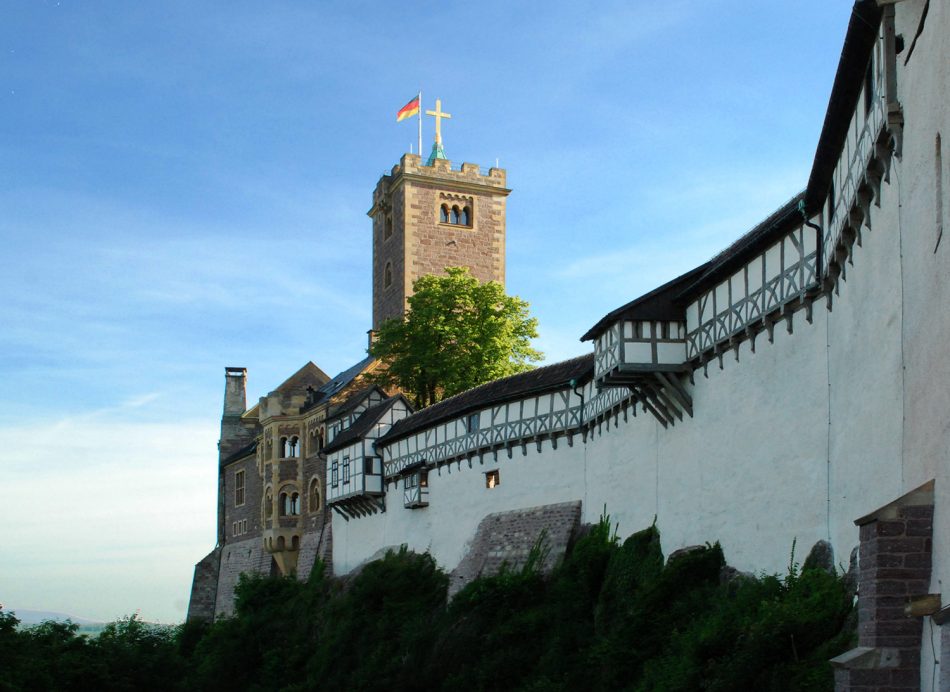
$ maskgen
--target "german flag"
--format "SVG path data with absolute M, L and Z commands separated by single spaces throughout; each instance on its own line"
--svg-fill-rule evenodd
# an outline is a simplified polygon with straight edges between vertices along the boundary
M 397 114 L 397 123 L 407 118 L 417 115 L 420 109 L 420 98 L 418 95 L 400 109 Z

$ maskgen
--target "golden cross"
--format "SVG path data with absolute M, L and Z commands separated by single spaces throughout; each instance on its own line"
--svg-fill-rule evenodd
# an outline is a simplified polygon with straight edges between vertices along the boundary
M 426 110 L 426 115 L 435 116 L 435 121 L 436 133 L 435 140 L 438 145 L 442 145 L 441 128 L 441 119 L 444 118 L 450 119 L 452 115 L 441 111 L 441 99 L 436 99 L 435 111 L 430 110 Z

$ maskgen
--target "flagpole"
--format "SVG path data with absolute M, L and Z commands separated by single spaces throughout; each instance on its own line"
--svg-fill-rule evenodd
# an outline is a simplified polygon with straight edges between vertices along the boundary
M 419 105 L 419 112 L 418 135 L 418 142 L 420 159 L 422 159 L 422 103 L 421 98 L 422 94 L 421 89 L 418 93 Z

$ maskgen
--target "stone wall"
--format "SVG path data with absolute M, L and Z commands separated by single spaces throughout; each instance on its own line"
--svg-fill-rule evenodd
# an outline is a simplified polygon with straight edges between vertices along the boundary
M 460 563 L 451 573 L 449 591 L 450 597 L 478 576 L 497 574 L 504 564 L 516 570 L 524 565 L 532 549 L 539 541 L 544 552 L 543 571 L 550 571 L 564 556 L 571 541 L 579 526 L 581 511 L 581 501 L 574 501 L 490 514 L 482 520 L 469 544 L 467 553 Z
M 220 548 L 216 548 L 195 565 L 194 575 L 187 616 L 187 620 L 211 620 L 214 616 L 219 570 Z

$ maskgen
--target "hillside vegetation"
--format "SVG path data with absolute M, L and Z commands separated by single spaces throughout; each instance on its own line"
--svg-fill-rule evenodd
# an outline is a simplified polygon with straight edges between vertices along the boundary
M 841 578 L 817 568 L 790 566 L 788 575 L 721 579 L 725 560 L 718 544 L 695 549 L 665 563 L 655 526 L 618 543 L 606 518 L 578 540 L 562 564 L 547 577 L 537 570 L 544 554 L 541 542 L 524 568 L 474 580 L 446 604 L 448 577 L 428 555 L 399 551 L 369 565 L 349 581 L 330 578 L 318 565 L 306 583 L 284 578 L 243 578 L 238 590 L 235 616 L 209 625 L 191 622 L 176 628 L 153 627 L 132 618 L 112 624 L 95 640 L 76 635 L 75 626 L 52 623 L 18 632 L 15 617 L 0 611 L 0 690 L 456 690 L 641 690 L 648 691 L 737 690 L 833 690 L 829 658 L 847 649 L 853 636 L 852 597 Z

